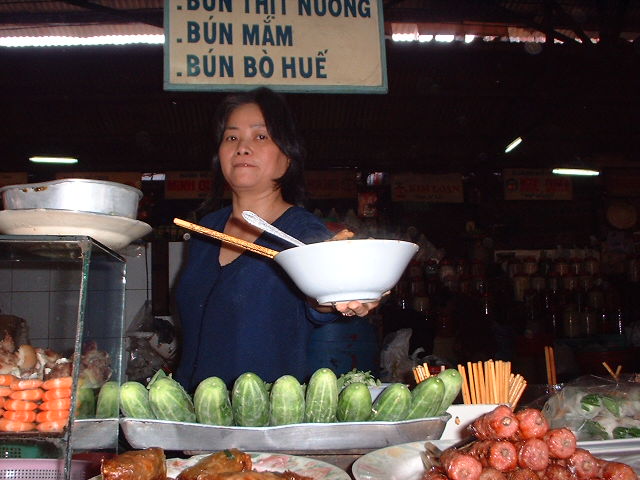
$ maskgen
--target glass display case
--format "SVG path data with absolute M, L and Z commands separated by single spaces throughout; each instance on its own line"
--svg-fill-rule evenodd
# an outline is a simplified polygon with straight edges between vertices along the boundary
M 64 478 L 72 478 L 73 454 L 87 450 L 118 449 L 118 387 L 123 381 L 123 333 L 126 262 L 121 256 L 87 236 L 24 236 L 0 235 L 0 384 L 0 389 L 20 390 L 16 379 L 37 381 L 23 384 L 34 392 L 15 394 L 16 398 L 30 399 L 29 410 L 36 412 L 35 418 L 26 414 L 15 425 L 2 419 L 21 416 L 3 413 L 0 423 L 0 454 L 6 458 L 16 457 L 7 453 L 12 448 L 37 450 L 30 457 L 57 458 L 64 467 Z M 70 421 L 65 421 L 64 408 L 68 409 Z M 4 404 L 5 413 L 14 404 Z M 67 386 L 70 398 L 64 401 Z M 115 398 L 107 398 L 108 389 Z M 39 379 L 45 382 L 36 388 Z M 29 352 L 35 353 L 35 361 Z

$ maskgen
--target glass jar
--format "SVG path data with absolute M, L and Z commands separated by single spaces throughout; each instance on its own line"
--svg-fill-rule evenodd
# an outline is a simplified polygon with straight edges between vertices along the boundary
M 569 262 L 564 258 L 558 258 L 555 263 L 554 266 L 554 270 L 558 275 L 563 276 L 567 275 L 569 272 Z
M 595 256 L 589 256 L 584 259 L 583 264 L 583 268 L 585 272 L 590 275 L 598 275 L 600 272 L 600 262 Z
M 594 310 L 590 308 L 586 308 L 582 315 L 583 316 L 584 334 L 588 336 L 598 334 L 600 329 L 599 321 L 599 317 L 598 313 Z
M 513 276 L 513 283 L 514 299 L 519 302 L 524 301 L 525 292 L 530 288 L 530 276 L 523 273 L 520 273 Z
M 583 263 L 582 260 L 576 257 L 572 257 L 569 261 L 569 271 L 574 275 L 578 276 L 582 274 Z
M 508 270 L 507 272 L 509 277 L 513 278 L 515 275 L 523 273 L 523 265 L 520 259 L 515 257 L 509 260 L 508 265 Z
M 592 288 L 593 284 L 593 277 L 587 274 L 583 274 L 578 277 L 578 281 L 579 287 L 582 291 L 587 292 Z
M 526 257 L 523 261 L 523 272 L 528 275 L 532 275 L 538 272 L 538 265 L 537 261 L 535 257 Z
M 535 275 L 531 278 L 530 285 L 531 283 L 531 288 L 537 292 L 541 292 L 546 288 L 547 284 L 546 285 L 546 280 L 543 276 L 539 275 Z
M 438 272 L 440 280 L 443 281 L 448 278 L 455 277 L 456 273 L 455 269 L 451 262 L 447 259 L 443 259 L 440 263 L 439 268 L 439 272 Z
M 576 310 L 572 308 L 566 308 L 563 312 L 563 333 L 566 338 L 576 338 L 582 336 L 584 333 L 584 328 L 580 313 Z
M 572 273 L 568 272 L 570 273 L 568 273 L 562 277 L 562 285 L 564 289 L 570 292 L 574 292 L 574 291 L 578 290 L 578 277 Z

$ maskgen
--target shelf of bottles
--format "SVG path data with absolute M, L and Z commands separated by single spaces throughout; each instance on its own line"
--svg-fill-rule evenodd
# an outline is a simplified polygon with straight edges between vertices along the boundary
M 527 255 L 518 255 L 517 251 L 503 257 L 497 256 L 493 262 L 470 262 L 461 258 L 417 260 L 410 264 L 398 285 L 393 290 L 392 301 L 398 310 L 411 309 L 422 313 L 434 327 L 436 336 L 454 336 L 459 329 L 458 321 L 450 315 L 446 306 L 449 299 L 465 299 L 474 302 L 476 320 L 487 322 L 510 323 L 517 333 L 528 337 L 545 336 L 553 340 L 581 340 L 606 337 L 608 343 L 625 346 L 625 329 L 640 312 L 640 257 L 636 255 L 629 256 L 622 271 L 612 272 L 601 264 L 600 255 L 596 250 L 585 249 L 576 251 L 574 256 L 561 255 L 555 250 L 526 251 Z

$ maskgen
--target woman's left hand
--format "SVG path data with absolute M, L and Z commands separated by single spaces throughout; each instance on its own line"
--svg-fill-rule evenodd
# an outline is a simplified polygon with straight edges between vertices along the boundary
M 334 304 L 335 309 L 339 312 L 344 316 L 357 316 L 361 317 L 366 316 L 369 312 L 377 307 L 380 303 L 379 299 L 378 301 L 368 302 L 364 303 L 359 301 L 339 302 Z

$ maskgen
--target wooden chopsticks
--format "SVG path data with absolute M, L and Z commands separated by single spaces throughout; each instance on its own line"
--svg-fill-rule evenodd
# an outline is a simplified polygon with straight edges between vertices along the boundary
M 557 385 L 557 379 L 556 368 L 555 355 L 554 350 L 552 346 L 544 346 L 545 358 L 546 369 L 547 377 L 547 381 L 548 385 Z
M 602 364 L 608 372 L 613 378 L 616 382 L 620 380 L 619 379 L 622 369 L 622 365 L 618 365 L 615 372 L 610 367 L 607 362 L 602 362 Z
M 464 404 L 509 404 L 514 409 L 528 384 L 520 374 L 512 374 L 511 369 L 511 362 L 489 360 L 484 362 L 467 363 L 466 369 L 460 363 L 457 368 L 462 378 L 462 395 Z
M 250 251 L 273 259 L 279 252 L 235 237 L 227 235 L 223 233 L 177 218 L 174 218 L 173 222 L 180 227 L 215 238 L 224 242 L 244 248 Z
M 411 370 L 413 370 L 414 378 L 417 384 L 425 380 L 431 376 L 428 363 L 424 362 L 422 365 L 418 365 Z M 443 365 L 440 367 L 440 371 L 445 371 L 445 366 Z

